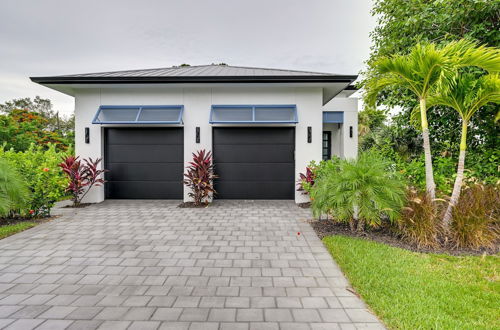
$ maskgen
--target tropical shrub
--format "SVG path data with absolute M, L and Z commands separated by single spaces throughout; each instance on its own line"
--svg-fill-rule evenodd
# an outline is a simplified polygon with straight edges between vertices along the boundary
M 186 171 L 184 183 L 186 185 L 191 189 L 189 196 L 193 198 L 194 204 L 198 206 L 208 202 L 210 195 L 216 193 L 213 180 L 218 177 L 214 171 L 214 166 L 212 162 L 212 153 L 202 150 L 192 154 L 194 159 L 189 164 Z
M 310 165 L 306 167 L 306 172 L 304 173 L 299 173 L 299 180 L 297 184 L 297 191 L 302 191 L 304 195 L 305 194 L 309 194 L 314 184 L 316 175 L 315 172 L 315 166 L 314 160 Z
M 69 180 L 65 191 L 71 194 L 74 208 L 80 205 L 83 199 L 93 186 L 99 186 L 105 183 L 101 175 L 107 171 L 98 169 L 101 158 L 94 160 L 91 158 L 87 159 L 83 159 L 83 162 L 78 159 L 80 157 L 71 156 L 67 156 L 63 160 L 59 165 L 64 173 L 66 174 Z
M 305 191 L 305 194 L 310 194 L 315 182 L 320 178 L 325 175 L 331 175 L 335 172 L 339 170 L 339 166 L 341 158 L 337 156 L 332 156 L 332 158 L 328 160 L 323 160 L 317 164 L 313 159 L 306 168 L 306 174 L 301 173 L 299 174 L 300 178 L 297 184 L 298 188 L 297 191 Z
M 452 241 L 455 247 L 476 249 L 483 248 L 492 248 L 499 242 L 500 236 L 500 186 L 475 184 L 469 187 L 464 188 L 463 192 L 460 197 L 459 201 L 452 211 L 452 219 L 450 227 Z
M 30 192 L 28 200 L 24 204 L 21 211 L 21 215 L 28 215 L 32 217 L 41 217 L 50 215 L 50 210 L 56 202 L 65 196 L 65 188 L 67 180 L 64 175 L 57 166 L 61 158 L 71 152 L 58 151 L 54 145 L 50 144 L 45 147 L 32 145 L 25 152 L 17 152 L 13 149 L 7 150 L 0 148 L 0 157 L 6 160 L 19 174 L 22 180 L 24 181 Z
M 323 173 L 318 177 L 311 192 L 311 196 L 313 213 L 318 216 L 324 213 L 332 215 L 338 221 L 349 222 L 351 229 L 363 231 L 366 223 L 372 227 L 380 226 L 383 218 L 393 221 L 398 217 L 404 204 L 405 194 L 405 185 L 401 179 L 387 161 L 378 154 L 373 152 L 364 152 L 357 159 L 349 160 L 339 160 L 337 166 L 332 162 L 331 166 L 325 168 Z
M 433 162 L 434 170 L 434 177 L 438 196 L 451 193 L 452 184 L 455 171 L 455 163 L 453 157 L 436 157 Z M 423 155 L 421 157 L 411 160 L 406 160 L 396 157 L 395 163 L 398 171 L 407 178 L 410 185 L 419 189 L 425 189 L 425 173 L 424 158 Z
M 22 208 L 28 197 L 28 190 L 26 185 L 17 173 L 5 159 L 0 158 L 0 217 L 4 217 L 8 216 Z
M 440 221 L 438 207 L 425 192 L 410 189 L 407 194 L 407 204 L 402 210 L 401 216 L 394 226 L 396 232 L 404 239 L 420 248 L 435 248 L 439 247 L 438 238 L 440 234 Z

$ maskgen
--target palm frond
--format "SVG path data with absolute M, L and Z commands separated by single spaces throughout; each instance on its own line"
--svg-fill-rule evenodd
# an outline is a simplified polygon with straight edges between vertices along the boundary
M 389 164 L 374 152 L 365 152 L 360 155 L 358 159 L 352 160 L 342 160 L 340 164 L 340 171 L 326 175 L 316 181 L 311 193 L 313 212 L 317 215 L 324 213 L 332 214 L 339 221 L 348 221 L 353 218 L 355 206 L 357 208 L 359 217 L 363 219 L 373 226 L 379 226 L 384 213 L 390 219 L 395 219 L 403 205 L 404 197 L 404 183 L 389 170 Z
M 449 107 L 455 110 L 464 121 L 468 122 L 475 113 L 488 103 L 500 103 L 500 79 L 498 74 L 491 74 L 478 77 L 474 74 L 468 73 L 461 74 L 457 74 L 451 79 L 447 85 L 442 87 L 435 91 L 435 94 L 431 95 L 428 100 L 428 106 L 431 107 L 437 105 L 441 105 Z
M 450 43 L 443 48 L 452 57 L 456 65 L 461 67 L 470 66 L 475 66 L 485 70 L 491 73 L 496 73 L 500 72 L 500 49 L 496 47 L 488 47 L 484 45 L 479 45 L 475 42 L 463 39 L 462 40 Z
M 6 160 L 0 158 L 0 216 L 7 216 L 12 211 L 21 207 L 28 197 L 28 190 L 25 183 L 21 180 L 19 175 L 9 164 Z
M 387 75 L 371 79 L 365 83 L 365 90 L 364 99 L 367 105 L 375 107 L 376 105 L 376 101 L 378 96 L 381 92 L 389 87 L 394 86 L 399 86 L 406 85 L 406 81 L 399 77 L 395 75 Z

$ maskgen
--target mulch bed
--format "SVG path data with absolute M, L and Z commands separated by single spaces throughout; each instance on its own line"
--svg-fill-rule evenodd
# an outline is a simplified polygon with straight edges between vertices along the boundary
M 313 219 L 308 221 L 311 225 L 320 239 L 324 238 L 325 236 L 340 235 L 367 239 L 399 248 L 409 250 L 414 252 L 429 253 L 445 254 L 458 256 L 459 255 L 471 255 L 475 256 L 484 254 L 489 255 L 499 254 L 500 250 L 500 246 L 498 246 L 494 249 L 482 249 L 478 250 L 466 249 L 453 249 L 450 247 L 443 247 L 436 249 L 424 248 L 420 248 L 399 238 L 387 228 L 383 228 L 364 232 L 352 232 L 347 224 L 343 223 L 334 223 L 333 221 L 324 219 L 320 220 Z
M 311 203 L 310 202 L 307 202 L 303 203 L 298 203 L 297 206 L 301 208 L 309 208 L 311 207 Z
M 195 203 L 193 202 L 184 202 L 178 205 L 179 208 L 205 208 L 209 207 L 210 204 L 207 203 L 199 205 L 195 205 Z
M 88 206 L 92 205 L 92 203 L 81 203 L 76 206 L 75 206 L 72 204 L 64 206 L 63 208 L 84 208 Z

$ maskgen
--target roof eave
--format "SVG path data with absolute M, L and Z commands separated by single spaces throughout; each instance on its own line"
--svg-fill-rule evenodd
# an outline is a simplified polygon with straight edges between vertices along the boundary
M 209 76 L 199 77 L 195 76 L 159 77 L 88 77 L 62 76 L 38 77 L 30 77 L 31 81 L 41 84 L 110 84 L 165 83 L 295 83 L 299 82 L 306 83 L 352 83 L 357 77 L 357 75 L 335 75 L 299 76 L 285 75 L 283 76 Z

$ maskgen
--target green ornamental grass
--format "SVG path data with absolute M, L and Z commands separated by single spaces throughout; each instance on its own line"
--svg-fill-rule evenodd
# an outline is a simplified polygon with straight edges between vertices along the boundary
M 28 190 L 26 185 L 20 177 L 18 172 L 4 159 L 0 158 L 0 217 L 8 216 L 10 213 L 22 207 L 23 203 L 25 203 L 28 197 Z
M 353 286 L 371 308 L 390 329 L 500 329 L 500 283 L 499 279 L 500 263 L 499 256 L 455 256 L 418 253 L 363 239 L 340 236 L 330 236 L 323 239 L 325 244 L 348 278 Z

